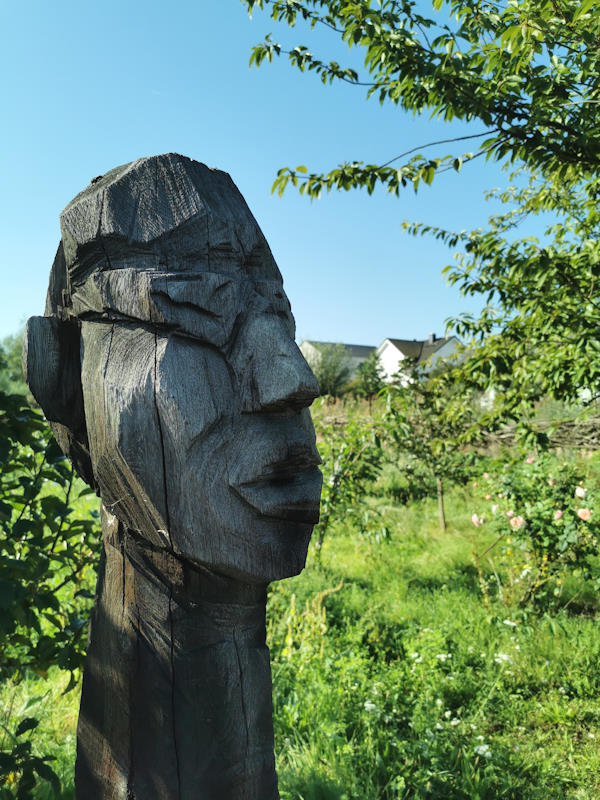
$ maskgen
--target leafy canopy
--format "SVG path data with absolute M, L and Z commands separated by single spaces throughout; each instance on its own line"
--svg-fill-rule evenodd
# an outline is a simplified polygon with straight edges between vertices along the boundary
M 290 182 L 314 198 L 324 190 L 365 187 L 370 193 L 379 182 L 396 195 L 403 186 L 431 183 L 436 175 L 448 169 L 460 170 L 464 162 L 479 157 L 518 160 L 529 167 L 565 180 L 595 173 L 600 163 L 600 127 L 598 109 L 600 97 L 600 0 L 509 0 L 503 3 L 480 0 L 434 0 L 429 16 L 421 11 L 423 5 L 407 0 L 243 0 L 250 13 L 257 8 L 266 9 L 273 20 L 294 26 L 298 20 L 325 28 L 352 48 L 358 48 L 364 56 L 364 73 L 317 56 L 303 43 L 286 49 L 268 37 L 252 50 L 251 65 L 285 55 L 296 69 L 316 73 L 324 84 L 340 81 L 366 88 L 367 96 L 417 114 L 427 112 L 442 120 L 478 121 L 484 127 L 473 135 L 421 145 L 378 165 L 359 160 L 344 163 L 326 173 L 309 173 L 305 166 L 280 169 L 273 188 L 282 193 Z M 476 152 L 427 156 L 412 152 L 462 139 L 478 140 Z
M 303 45 L 286 50 L 269 38 L 254 48 L 250 62 L 257 64 L 285 54 L 298 70 L 316 72 L 324 83 L 340 80 L 366 88 L 368 96 L 418 114 L 427 112 L 448 122 L 454 118 L 479 124 L 473 135 L 424 144 L 378 165 L 356 160 L 319 175 L 301 167 L 280 169 L 273 188 L 281 194 L 290 182 L 312 198 L 327 190 L 365 187 L 370 193 L 380 183 L 397 196 L 403 186 L 431 183 L 438 174 L 478 157 L 514 164 L 518 177 L 497 195 L 507 210 L 490 218 L 487 230 L 454 232 L 419 224 L 406 224 L 410 232 L 430 234 L 462 251 L 457 264 L 446 268 L 449 279 L 466 295 L 482 295 L 488 303 L 479 318 L 464 316 L 453 322 L 460 336 L 471 341 L 468 357 L 454 373 L 454 381 L 479 387 L 495 386 L 498 400 L 484 424 L 523 414 L 524 407 L 546 392 L 568 401 L 597 397 L 600 391 L 600 330 L 597 321 L 600 308 L 600 228 L 597 208 L 600 195 L 600 0 L 508 0 L 502 3 L 482 0 L 434 0 L 427 15 L 424 3 L 396 0 L 243 0 L 251 12 L 256 6 L 267 10 L 273 19 L 292 26 L 301 19 L 311 27 L 322 26 L 364 55 L 364 73 L 321 59 Z M 426 157 L 422 151 L 470 138 L 478 142 L 476 152 Z M 526 218 L 543 215 L 553 220 L 541 238 L 522 236 L 519 229 Z
M 488 304 L 476 319 L 465 314 L 453 321 L 459 334 L 474 343 L 470 358 L 459 368 L 463 379 L 481 386 L 492 385 L 498 390 L 494 416 L 520 416 L 525 405 L 548 393 L 568 401 L 577 401 L 595 398 L 600 390 L 600 214 L 598 208 L 600 186 L 598 177 L 578 184 L 556 179 L 548 180 L 538 173 L 531 175 L 527 186 L 510 185 L 508 189 L 492 193 L 508 206 L 505 212 L 491 217 L 487 229 L 455 233 L 431 226 L 412 224 L 405 226 L 413 234 L 430 234 L 463 251 L 457 263 L 445 269 L 450 281 L 459 286 L 463 294 L 484 296 Z M 519 227 L 526 218 L 549 212 L 556 216 L 541 238 L 519 235 Z

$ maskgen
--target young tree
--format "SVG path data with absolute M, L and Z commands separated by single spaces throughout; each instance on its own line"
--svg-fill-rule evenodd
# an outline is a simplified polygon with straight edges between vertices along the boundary
M 446 531 L 446 519 L 444 493 L 446 483 L 464 480 L 468 474 L 468 469 L 473 460 L 473 454 L 461 447 L 461 442 L 467 438 L 475 422 L 475 406 L 470 392 L 464 387 L 449 381 L 447 372 L 441 372 L 434 376 L 427 376 L 422 367 L 414 367 L 409 381 L 390 385 L 386 390 L 387 407 L 386 414 L 388 438 L 397 453 L 404 458 L 407 470 L 428 484 L 434 485 L 437 496 L 440 527 L 442 531 Z
M 307 360 L 318 382 L 321 394 L 334 398 L 340 396 L 350 376 L 350 363 L 343 344 L 317 344 L 318 355 Z
M 313 536 L 316 557 L 319 562 L 324 541 L 331 524 L 336 520 L 353 521 L 365 533 L 386 538 L 388 533 L 377 511 L 361 504 L 368 491 L 369 485 L 379 474 L 384 458 L 381 436 L 381 422 L 359 413 L 350 413 L 342 423 L 325 420 L 318 412 L 319 400 L 313 410 L 313 418 L 323 464 L 323 484 L 320 519 Z
M 377 352 L 373 352 L 358 368 L 357 373 L 357 385 L 360 392 L 364 397 L 368 398 L 369 404 L 371 410 L 372 398 L 379 393 L 385 384 L 382 375 L 383 370 L 380 359 Z

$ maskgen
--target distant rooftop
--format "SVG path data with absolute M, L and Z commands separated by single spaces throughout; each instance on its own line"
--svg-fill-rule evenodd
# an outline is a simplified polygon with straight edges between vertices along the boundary
M 411 340 L 388 338 L 388 340 L 403 353 L 405 357 L 414 360 L 416 364 L 423 362 L 449 341 L 456 338 L 455 336 L 447 337 L 436 337 L 433 334 L 429 339 L 423 340 Z
M 322 346 L 329 346 L 341 344 L 346 350 L 350 357 L 359 358 L 367 358 L 377 348 L 374 346 L 360 345 L 335 342 L 326 342 L 311 340 L 305 340 L 307 343 L 317 347 Z

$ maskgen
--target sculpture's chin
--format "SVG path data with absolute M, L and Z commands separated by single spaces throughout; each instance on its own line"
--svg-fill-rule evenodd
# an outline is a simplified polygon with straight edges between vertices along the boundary
M 174 536 L 174 548 L 179 557 L 190 562 L 247 583 L 266 583 L 294 576 L 300 573 L 305 566 L 309 543 L 314 526 L 310 524 L 263 518 L 255 518 L 254 524 L 246 532 L 243 547 L 239 547 L 240 541 L 239 533 L 230 532 L 236 537 L 238 544 L 236 549 L 230 548 L 226 554 L 222 551 L 210 553 L 200 545 L 199 539 L 189 543 L 178 548 L 178 536 Z

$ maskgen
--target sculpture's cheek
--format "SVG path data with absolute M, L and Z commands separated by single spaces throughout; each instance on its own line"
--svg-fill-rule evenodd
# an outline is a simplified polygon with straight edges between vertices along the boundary
M 167 515 L 172 546 L 176 552 L 194 560 L 212 563 L 217 554 L 221 554 L 221 535 L 215 535 L 215 523 L 218 505 L 228 500 L 223 491 L 228 487 L 229 452 L 235 445 L 235 419 L 239 414 L 239 399 L 226 362 L 219 352 L 194 341 L 175 336 L 158 342 L 156 376 L 156 408 L 159 421 L 161 446 L 164 456 Z
M 211 430 L 225 418 L 235 416 L 240 405 L 237 391 L 225 359 L 216 348 L 206 346 L 197 341 L 174 335 L 170 337 L 158 337 L 156 351 L 155 386 L 155 400 L 161 426 L 163 439 L 170 450 L 168 457 L 174 472 L 178 469 L 181 461 L 184 468 L 189 452 L 203 449 L 203 441 Z
M 142 328 L 134 329 L 122 326 L 93 322 L 82 325 L 82 380 L 87 428 L 95 476 L 105 506 L 128 527 L 138 531 L 156 545 L 165 546 L 169 545 L 163 457 L 160 428 L 155 399 L 155 365 L 156 339 L 153 333 Z

